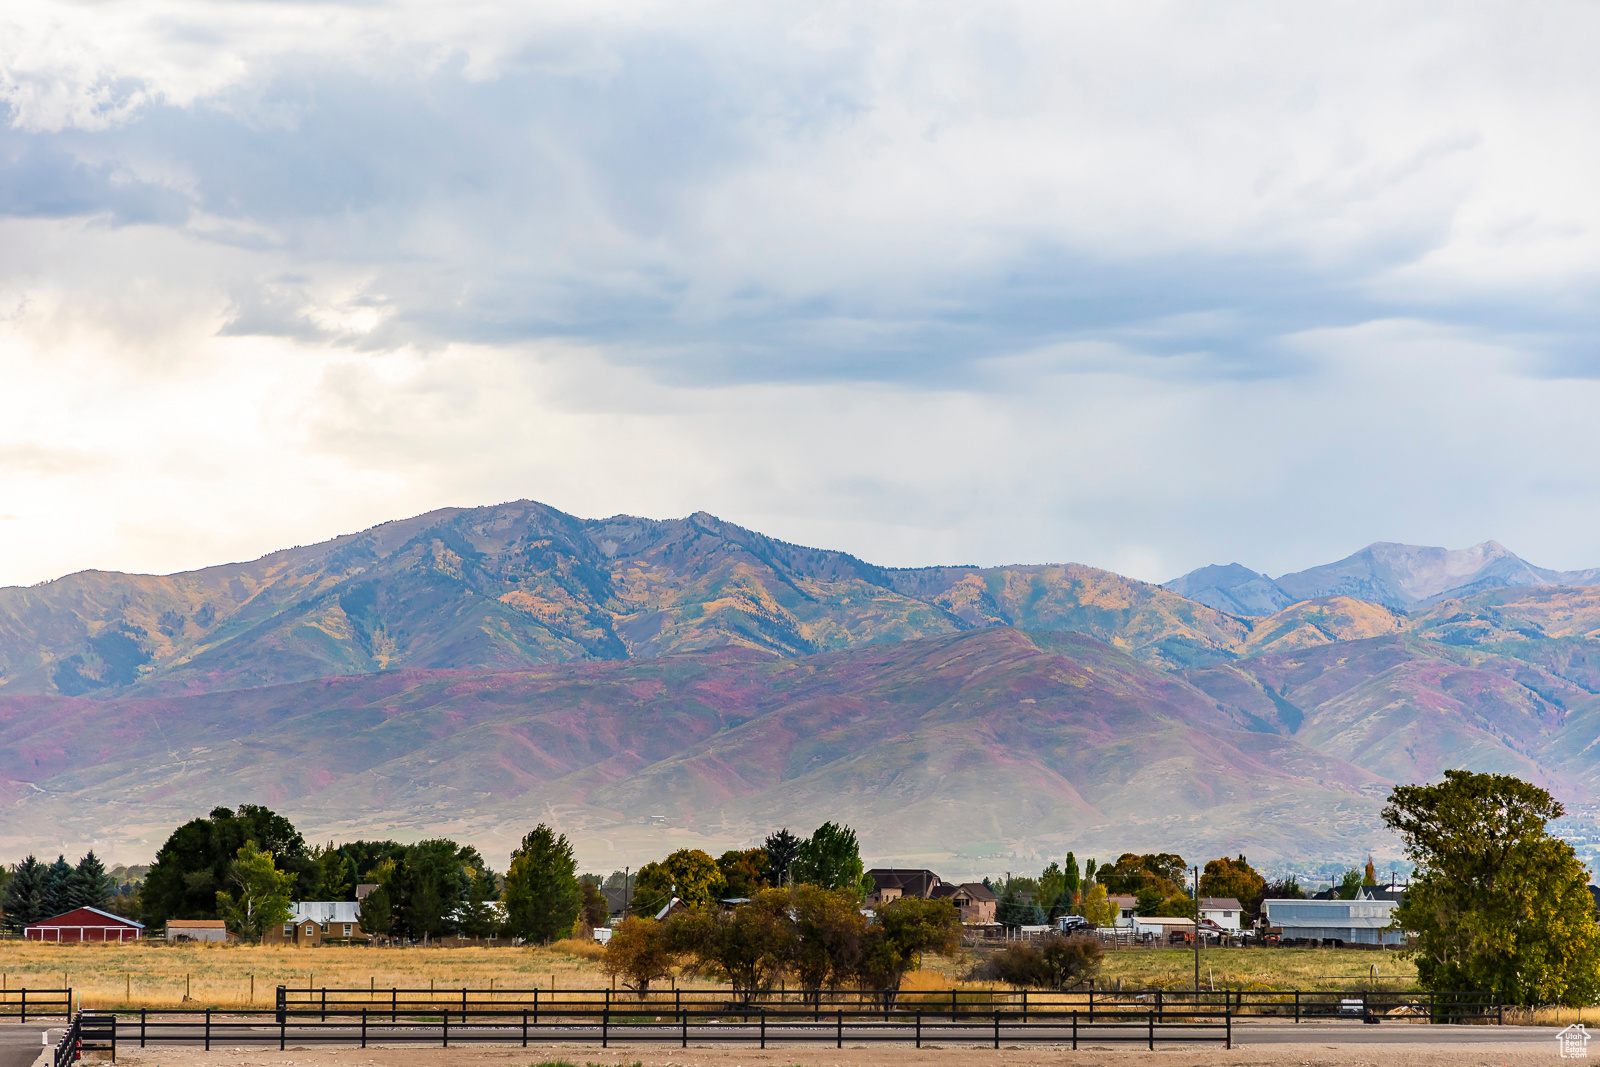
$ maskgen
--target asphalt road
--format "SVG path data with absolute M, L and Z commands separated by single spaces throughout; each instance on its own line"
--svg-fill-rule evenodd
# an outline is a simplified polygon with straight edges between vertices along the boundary
M 45 1026 L 29 1024 L 25 1025 L 0 1025 L 0 1067 L 29 1067 L 42 1051 L 41 1036 Z

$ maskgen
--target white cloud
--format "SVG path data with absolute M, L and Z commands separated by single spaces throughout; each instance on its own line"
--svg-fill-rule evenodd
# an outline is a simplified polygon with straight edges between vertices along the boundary
M 583 514 L 716 512 L 793 540 L 832 544 L 881 562 L 1084 560 L 1159 579 L 1212 560 L 1286 571 L 1385 537 L 1457 545 L 1494 536 L 1546 566 L 1595 566 L 1592 404 L 1597 158 L 1594 11 L 1446 5 L 1119 5 L 342 4 L 115 1 L 15 5 L 0 15 L 0 216 L 0 581 L 33 581 L 86 565 L 168 569 L 246 556 L 440 505 L 532 496 Z

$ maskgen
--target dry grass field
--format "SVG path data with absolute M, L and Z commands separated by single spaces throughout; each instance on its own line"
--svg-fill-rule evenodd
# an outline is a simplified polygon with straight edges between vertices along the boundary
M 592 943 L 560 943 L 550 948 L 419 948 L 399 949 L 196 945 L 53 945 L 0 941 L 0 982 L 8 989 L 73 987 L 89 1007 L 168 1007 L 189 1006 L 227 1008 L 271 1006 L 276 985 L 349 988 L 474 989 L 601 989 L 610 984 L 598 961 L 604 950 Z M 1328 949 L 1213 949 L 1202 953 L 1202 986 L 1317 990 L 1408 989 L 1415 984 L 1415 967 L 1391 953 Z M 1193 982 L 1193 955 L 1178 948 L 1108 952 L 1098 987 L 1188 988 Z M 906 977 L 907 993 L 991 988 L 961 980 L 973 961 L 966 956 L 925 958 L 923 970 Z M 712 983 L 683 978 L 684 988 L 708 988 Z

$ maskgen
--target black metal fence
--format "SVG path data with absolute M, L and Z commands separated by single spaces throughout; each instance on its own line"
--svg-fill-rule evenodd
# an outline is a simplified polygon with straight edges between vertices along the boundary
M 485 1009 L 386 1012 L 362 1009 L 247 1011 L 184 1010 L 129 1013 L 117 1020 L 118 1040 L 146 1045 L 201 1044 L 208 1052 L 213 1042 L 239 1045 L 368 1044 L 430 1043 L 446 1047 L 467 1043 L 527 1044 L 547 1040 L 597 1042 L 602 1046 L 637 1042 L 758 1044 L 829 1043 L 888 1041 L 923 1045 L 924 1041 L 1001 1042 L 1070 1044 L 1075 1049 L 1080 1040 L 1138 1042 L 1153 1050 L 1158 1042 L 1218 1042 L 1231 1049 L 1233 1018 L 1226 1013 L 1197 1012 L 1160 1018 L 1154 1010 L 1100 1012 L 1092 1022 L 1078 1012 L 1035 1013 L 1026 1019 L 1013 1012 L 963 1013 L 958 1019 L 916 1011 L 864 1017 L 844 1010 L 777 1010 L 746 1006 L 742 1014 L 692 1006 L 654 1016 L 638 1007 L 548 1002 L 540 1012 L 529 1007 Z
M 54 1016 L 69 1017 L 72 1013 L 72 989 L 31 989 L 23 988 L 0 990 L 0 1017 L 17 1017 L 24 1024 L 30 1017 L 39 1018 Z
M 318 1013 L 320 1017 L 360 1011 L 397 1021 L 401 1016 L 452 1010 L 463 1018 L 477 1012 L 528 1009 L 536 1016 L 556 1017 L 568 1011 L 611 1010 L 650 1014 L 708 1011 L 735 1014 L 769 1011 L 809 1013 L 817 1020 L 840 1011 L 848 1017 L 889 1019 L 914 1013 L 956 1021 L 1001 1013 L 1027 1022 L 1031 1017 L 1077 1013 L 1089 1021 L 1122 1013 L 1191 1016 L 1203 1014 L 1311 1019 L 1345 1017 L 1418 1019 L 1440 1023 L 1503 1022 L 1503 1007 L 1495 994 L 1472 992 L 1178 991 L 1131 992 L 1003 990 L 897 991 L 791 990 L 737 994 L 724 990 L 659 989 L 640 995 L 630 991 L 557 989 L 362 989 L 278 987 L 277 1010 Z
M 112 1053 L 112 1062 L 116 1061 L 117 1018 L 111 1014 L 79 1012 L 73 1018 L 53 1052 L 53 1067 L 71 1067 L 83 1051 L 107 1050 Z

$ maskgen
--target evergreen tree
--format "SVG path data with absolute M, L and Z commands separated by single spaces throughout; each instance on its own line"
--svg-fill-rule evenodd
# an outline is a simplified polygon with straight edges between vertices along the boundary
M 1070 911 L 1074 913 L 1081 913 L 1083 879 L 1081 878 L 1077 861 L 1073 853 L 1069 851 L 1064 862 L 1063 869 L 1064 892 L 1070 902 Z
M 540 823 L 534 830 L 525 835 L 519 848 L 511 854 L 504 895 L 508 932 L 534 945 L 566 936 L 575 922 L 583 903 L 583 895 L 576 876 L 576 864 L 568 838 Z
M 49 916 L 44 915 L 43 890 L 46 867 L 31 854 L 13 868 L 12 877 L 8 885 L 3 906 L 7 925 L 21 927 Z
M 42 902 L 45 913 L 39 918 L 50 918 L 64 913 L 73 909 L 74 869 L 65 859 L 63 855 L 58 855 L 58 860 L 46 867 L 41 892 Z
M 762 846 L 767 855 L 767 883 L 775 887 L 783 887 L 787 882 L 792 864 L 799 852 L 802 842 L 785 828 L 768 835 Z
M 70 904 L 69 908 L 90 907 L 102 908 L 110 897 L 113 887 L 112 879 L 107 875 L 103 863 L 91 849 L 79 862 L 73 873 L 69 890 Z

